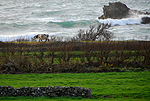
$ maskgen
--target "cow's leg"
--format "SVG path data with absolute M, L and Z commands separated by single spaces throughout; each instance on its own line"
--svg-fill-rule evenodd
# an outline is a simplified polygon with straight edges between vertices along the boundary
M 43 41 L 41 40 L 43 39 L 39 38 L 39 42 Z
M 47 40 L 48 39 L 45 39 L 45 43 Z

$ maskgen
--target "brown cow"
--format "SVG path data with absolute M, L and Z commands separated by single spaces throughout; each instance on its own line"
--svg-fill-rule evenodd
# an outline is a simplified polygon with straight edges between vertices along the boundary
M 35 36 L 31 39 L 35 40 L 33 39 L 38 39 L 39 41 L 39 42 L 43 40 L 45 40 L 45 42 L 50 40 L 48 39 L 49 35 L 47 34 L 39 34 Z

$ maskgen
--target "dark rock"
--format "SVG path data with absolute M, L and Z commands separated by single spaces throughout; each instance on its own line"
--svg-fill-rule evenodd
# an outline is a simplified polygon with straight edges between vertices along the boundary
M 144 15 L 150 15 L 150 13 L 148 12 L 142 12 L 137 10 L 133 10 L 129 8 L 124 4 L 120 2 L 117 2 L 113 3 L 109 3 L 109 5 L 107 6 L 104 5 L 103 9 L 103 13 L 105 13 L 101 16 L 97 18 L 100 19 L 105 19 L 109 18 L 116 19 L 128 18 L 133 16 Z M 142 20 L 142 22 L 140 23 L 145 24 L 150 23 L 150 17 L 143 17 Z
M 146 24 L 150 23 L 150 17 L 143 17 L 142 20 L 141 24 L 142 22 L 142 24 Z
M 86 89 L 88 88 L 74 87 L 66 87 L 62 86 L 64 87 L 59 86 L 49 87 L 51 86 L 45 87 L 23 87 L 16 89 L 10 86 L 6 87 L 8 86 L 0 86 L 0 96 L 27 96 L 38 97 L 43 96 L 56 97 L 67 96 L 76 97 L 81 96 L 85 98 L 90 98 L 92 97 L 90 88 Z
M 86 95 L 90 98 L 92 98 L 91 90 L 92 89 L 88 88 L 88 95 Z
M 98 18 L 101 19 L 108 19 L 106 18 L 120 19 L 126 17 L 127 17 L 128 13 L 130 9 L 124 4 L 120 2 L 116 2 L 114 3 L 109 3 L 109 6 L 105 6 L 104 4 L 103 12 L 104 14 L 100 17 Z

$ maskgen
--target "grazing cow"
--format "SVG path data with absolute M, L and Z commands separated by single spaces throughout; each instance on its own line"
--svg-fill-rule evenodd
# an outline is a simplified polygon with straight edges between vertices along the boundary
M 43 40 L 45 40 L 46 43 L 47 39 L 49 41 L 48 37 L 50 36 L 47 34 L 39 34 L 35 36 L 31 39 L 35 40 L 33 39 L 38 39 L 39 41 L 39 42 Z

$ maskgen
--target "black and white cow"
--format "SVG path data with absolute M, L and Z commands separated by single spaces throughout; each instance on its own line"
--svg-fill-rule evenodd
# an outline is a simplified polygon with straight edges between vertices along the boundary
M 47 34 L 39 34 L 35 36 L 31 39 L 35 40 L 33 39 L 38 39 L 39 41 L 39 42 L 43 40 L 45 40 L 45 42 L 50 40 L 48 39 L 49 35 Z

